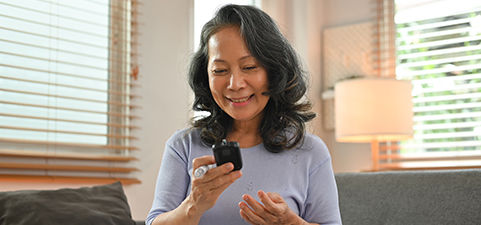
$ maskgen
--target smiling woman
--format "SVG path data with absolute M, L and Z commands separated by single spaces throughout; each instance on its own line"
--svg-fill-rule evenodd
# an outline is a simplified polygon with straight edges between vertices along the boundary
M 146 220 L 146 224 L 261 224 L 341 224 L 335 180 L 328 150 L 320 138 L 305 132 L 305 124 L 315 116 L 310 110 L 310 103 L 301 99 L 307 93 L 304 73 L 294 50 L 280 32 L 276 24 L 266 13 L 252 6 L 226 5 L 220 9 L 212 19 L 203 26 L 199 49 L 195 54 L 190 64 L 189 83 L 195 94 L 193 110 L 210 112 L 208 116 L 194 121 L 191 128 L 178 131 L 167 141 L 157 182 L 153 206 Z M 233 169 L 233 164 L 229 162 L 209 170 L 201 177 L 195 177 L 192 171 L 203 166 L 216 163 L 209 146 L 224 140 L 240 143 L 243 164 L 242 171 Z

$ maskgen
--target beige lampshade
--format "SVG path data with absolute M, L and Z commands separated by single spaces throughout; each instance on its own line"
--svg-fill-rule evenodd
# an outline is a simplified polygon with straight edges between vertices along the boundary
M 411 90 L 412 88 L 411 82 L 385 78 L 365 78 L 348 80 L 337 83 L 335 87 L 335 122 L 336 140 L 340 142 L 356 142 L 389 141 L 404 140 L 412 137 L 413 130 Z

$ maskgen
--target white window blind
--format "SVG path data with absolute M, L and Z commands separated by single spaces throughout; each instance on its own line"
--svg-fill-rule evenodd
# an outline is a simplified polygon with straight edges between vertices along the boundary
M 125 183 L 139 183 L 132 175 L 138 169 L 129 166 L 134 159 L 132 152 L 137 149 L 132 145 L 132 134 L 135 105 L 132 105 L 131 89 L 135 87 L 135 79 L 138 74 L 138 68 L 136 64 L 137 0 L 95 0 L 73 1 L 49 0 L 0 0 L 0 180 L 19 180 L 101 182 L 108 182 L 119 180 Z
M 395 17 L 397 29 L 397 63 L 396 70 L 397 78 L 412 80 L 413 88 L 414 118 L 414 137 L 411 141 L 402 142 L 400 147 L 381 146 L 385 149 L 395 149 L 394 153 L 384 155 L 384 160 L 390 163 L 391 167 L 412 168 L 469 168 L 481 166 L 481 1 L 454 0 L 420 1 L 396 0 L 397 11 Z

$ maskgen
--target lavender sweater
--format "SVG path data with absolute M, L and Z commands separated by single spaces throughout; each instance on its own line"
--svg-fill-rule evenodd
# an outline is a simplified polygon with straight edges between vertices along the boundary
M 294 149 L 272 154 L 266 150 L 262 144 L 248 148 L 241 148 L 243 164 L 242 172 L 243 176 L 226 189 L 221 195 L 215 205 L 203 215 L 200 221 L 199 225 L 234 225 L 249 224 L 240 217 L 238 204 L 243 194 L 249 194 L 259 200 L 256 193 L 259 189 L 268 192 L 278 192 L 288 204 L 289 208 L 308 222 L 323 224 L 341 224 L 337 190 L 329 153 L 325 145 L 320 138 L 314 135 L 306 134 L 303 144 Z M 152 208 L 146 219 L 146 225 L 150 225 L 157 215 L 175 209 L 190 194 L 192 174 L 192 162 L 194 158 L 206 155 L 212 155 L 211 147 L 202 144 L 198 129 L 185 129 L 175 133 L 167 142 L 157 180 Z

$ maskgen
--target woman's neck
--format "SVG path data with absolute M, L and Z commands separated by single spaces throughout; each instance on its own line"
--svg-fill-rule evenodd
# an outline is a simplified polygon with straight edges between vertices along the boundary
M 259 132 L 259 130 L 260 120 L 258 121 L 234 121 L 233 125 L 232 130 L 227 136 L 228 141 L 237 141 L 239 144 L 241 148 L 245 148 L 252 147 L 261 143 L 262 143 L 262 138 Z

